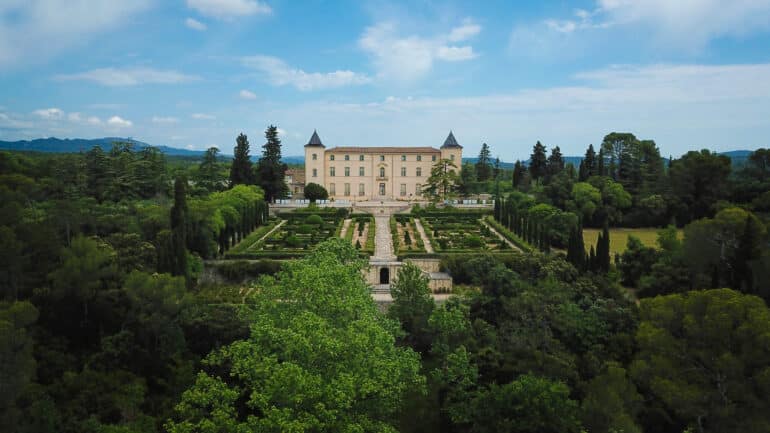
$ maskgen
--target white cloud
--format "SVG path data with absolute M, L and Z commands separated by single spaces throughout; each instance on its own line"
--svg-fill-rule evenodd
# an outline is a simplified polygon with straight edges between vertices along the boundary
M 194 119 L 199 120 L 214 120 L 216 117 L 212 115 L 203 113 L 194 113 L 190 116 Z
M 144 67 L 138 67 L 118 69 L 118 68 L 109 67 L 107 68 L 100 68 L 73 74 L 62 74 L 54 77 L 58 80 L 82 80 L 95 82 L 107 86 L 131 86 L 145 84 L 175 84 L 195 81 L 200 78 L 196 76 L 183 74 L 172 70 L 161 70 Z
M 376 102 L 348 103 L 325 100 L 270 111 L 270 117 L 291 131 L 316 127 L 323 128 L 323 141 L 342 146 L 370 142 L 372 137 L 385 137 L 387 142 L 407 146 L 440 146 L 449 129 L 453 129 L 468 155 L 477 154 L 480 143 L 488 142 L 504 161 L 526 157 L 535 141 L 540 140 L 548 146 L 559 145 L 567 155 L 581 155 L 589 143 L 597 144 L 610 131 L 628 131 L 656 141 L 664 154 L 677 156 L 691 149 L 704 147 L 719 150 L 766 147 L 770 126 L 766 120 L 770 107 L 770 64 L 754 65 L 664 65 L 615 67 L 585 72 L 574 77 L 574 84 L 568 86 L 525 90 L 508 94 L 445 98 L 423 97 L 406 98 L 392 97 Z M 301 142 L 286 139 L 286 152 L 301 152 Z
M 266 75 L 270 83 L 277 86 L 290 85 L 302 91 L 325 89 L 370 83 L 371 78 L 366 75 L 347 70 L 341 70 L 325 73 L 314 72 L 310 73 L 289 66 L 281 59 L 275 57 L 257 55 L 241 59 L 245 66 L 258 70 Z
M 108 126 L 113 126 L 119 128 L 124 128 L 131 127 L 134 123 L 130 121 L 122 118 L 118 116 L 111 116 L 107 121 Z
M 576 10 L 573 17 L 565 19 L 548 19 L 543 22 L 549 30 L 562 33 L 572 33 L 580 30 L 637 27 L 642 27 L 651 32 L 654 40 L 669 47 L 689 49 L 699 49 L 713 39 L 726 36 L 739 37 L 759 31 L 767 31 L 770 27 L 770 0 L 735 0 L 731 1 L 709 0 L 672 1 L 668 0 L 596 0 L 594 11 Z
M 206 24 L 192 18 L 188 17 L 185 21 L 185 25 L 189 28 L 199 31 L 203 31 L 207 30 L 207 28 Z
M 56 120 L 60 119 L 64 117 L 64 113 L 61 109 L 57 108 L 48 108 L 44 109 L 39 109 L 32 112 L 37 116 L 43 119 L 52 120 Z
M 87 123 L 93 125 L 99 125 L 101 124 L 101 120 L 97 117 L 95 116 L 91 116 L 86 119 L 86 121 Z
M 4 69 L 32 63 L 40 63 L 74 47 L 85 43 L 98 34 L 119 29 L 123 26 L 130 25 L 134 16 L 150 7 L 152 0 L 119 1 L 107 0 L 73 0 L 69 1 L 53 0 L 7 0 L 0 2 L 0 68 Z
M 476 55 L 473 51 L 472 47 L 468 46 L 456 47 L 458 46 L 440 46 L 435 56 L 439 59 L 447 61 L 463 61 L 472 59 L 476 57 Z
M 452 29 L 447 39 L 452 42 L 457 42 L 464 41 L 480 33 L 481 31 L 481 26 L 472 22 L 470 19 L 466 19 L 461 26 L 456 27 Z
M 411 81 L 425 76 L 432 68 L 435 60 L 450 61 L 463 61 L 472 59 L 478 56 L 470 45 L 460 46 L 453 45 L 450 43 L 463 41 L 481 32 L 481 27 L 466 19 L 462 25 L 454 28 L 449 33 L 427 38 L 414 35 L 408 36 L 399 35 L 396 23 L 390 22 L 382 22 L 367 28 L 359 40 L 359 47 L 369 54 L 381 77 L 401 81 Z
M 78 112 L 71 112 L 73 113 L 69 113 L 67 117 L 69 121 L 75 122 L 79 122 L 83 120 L 80 113 Z
M 268 4 L 255 0 L 187 0 L 187 5 L 203 15 L 221 19 L 229 19 L 240 16 L 256 15 L 261 14 L 271 14 L 272 10 Z
M 242 99 L 249 100 L 253 100 L 257 98 L 257 95 L 249 90 L 244 89 L 239 92 L 239 97 Z
M 151 120 L 153 123 L 158 124 L 170 124 L 177 123 L 179 119 L 175 117 L 153 116 Z

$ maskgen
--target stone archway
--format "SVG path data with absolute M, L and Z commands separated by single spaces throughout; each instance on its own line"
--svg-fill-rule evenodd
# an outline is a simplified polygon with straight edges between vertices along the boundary
M 388 284 L 390 283 L 389 279 L 389 269 L 388 267 L 384 267 L 380 269 L 380 279 L 379 277 L 380 284 Z

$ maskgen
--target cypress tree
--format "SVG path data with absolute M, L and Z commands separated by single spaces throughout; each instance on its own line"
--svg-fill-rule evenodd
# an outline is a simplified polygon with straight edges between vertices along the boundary
M 589 268 L 592 272 L 596 272 L 597 268 L 596 261 L 596 254 L 593 244 L 590 249 L 590 252 L 588 256 L 588 262 Z
M 512 184 L 514 189 L 518 189 L 522 182 L 526 171 L 526 169 L 522 163 L 517 159 L 514 166 L 512 180 Z
M 263 150 L 262 155 L 258 163 L 259 183 L 265 192 L 265 198 L 267 202 L 272 202 L 276 199 L 284 198 L 289 190 L 284 180 L 287 165 L 281 162 L 281 141 L 278 135 L 278 130 L 276 126 L 271 125 L 265 130 L 266 143 L 262 146 Z
M 180 176 L 176 178 L 174 188 L 174 204 L 171 209 L 170 214 L 171 242 L 172 253 L 170 256 L 170 270 L 172 275 L 179 276 L 184 276 L 188 287 L 191 285 L 190 276 L 188 272 L 186 243 L 187 237 L 187 218 L 188 210 L 186 200 L 186 178 Z
M 601 148 L 598 154 L 598 159 L 597 163 L 596 174 L 599 176 L 605 176 L 606 172 L 605 167 L 605 158 L 604 153 L 602 149 Z
M 250 160 L 250 148 L 247 136 L 241 132 L 236 140 L 236 146 L 234 149 L 234 158 L 231 166 L 230 177 L 230 187 L 240 184 L 253 184 L 252 164 Z
M 609 271 L 610 267 L 610 238 L 608 226 L 605 222 L 605 224 L 601 234 L 597 243 L 597 249 L 596 253 L 597 259 L 597 270 L 603 272 Z
M 533 149 L 530 159 L 529 169 L 532 179 L 537 182 L 547 174 L 547 161 L 546 148 L 538 140 Z

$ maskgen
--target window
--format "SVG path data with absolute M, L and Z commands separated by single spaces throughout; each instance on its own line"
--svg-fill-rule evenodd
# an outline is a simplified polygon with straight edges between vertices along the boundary
M 406 176 L 407 169 L 405 168 L 407 167 L 401 167 L 401 176 L 404 177 Z
M 335 176 L 335 167 L 330 167 L 330 176 L 333 177 Z
M 432 155 L 432 161 L 435 162 L 436 160 L 436 155 Z
M 344 195 L 346 196 L 350 196 L 350 185 L 349 183 L 345 183 L 344 186 Z
M 344 175 L 347 177 L 351 176 L 350 175 L 350 167 L 345 167 L 344 170 Z
M 416 175 L 417 177 L 421 177 L 422 175 L 422 169 L 421 167 L 417 167 L 416 170 Z
M 422 192 L 421 189 L 421 184 L 416 184 L 415 189 L 415 195 L 420 196 Z
M 315 168 L 313 169 L 312 170 L 312 177 L 317 177 L 317 169 Z
M 359 176 L 365 176 L 365 168 L 363 167 L 359 167 Z
M 382 166 L 379 170 L 379 176 L 380 178 L 384 178 L 385 176 L 385 168 L 383 167 Z
M 317 154 L 313 153 L 315 154 L 312 154 L 312 160 L 317 160 Z
M 385 157 L 384 155 L 380 155 L 379 158 L 381 162 L 384 161 L 385 161 Z
M 406 155 L 401 155 L 401 161 L 406 161 L 407 159 Z
M 364 156 L 363 154 L 359 156 L 359 161 L 364 161 Z
M 330 161 L 334 161 L 335 159 L 335 155 L 331 154 L 333 155 L 330 155 Z
M 380 183 L 379 186 L 379 195 L 384 196 L 386 192 L 385 185 L 385 183 Z
M 329 195 L 333 196 L 336 194 L 336 190 L 335 185 L 336 184 L 333 183 L 329 184 Z
M 400 195 L 402 196 L 406 196 L 406 184 L 401 184 L 400 187 Z
M 450 155 L 450 160 L 454 161 L 455 159 L 455 155 L 453 154 Z
M 360 196 L 364 196 L 365 194 L 365 184 L 361 183 L 360 182 L 358 189 L 358 195 Z
M 350 159 L 349 155 L 345 155 L 344 158 L 345 161 L 349 161 Z
M 421 155 L 417 155 L 416 158 L 416 160 L 419 161 L 417 162 L 422 161 L 422 157 Z

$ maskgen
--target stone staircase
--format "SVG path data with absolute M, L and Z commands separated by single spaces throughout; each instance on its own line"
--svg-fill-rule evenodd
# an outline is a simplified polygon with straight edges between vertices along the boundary
M 390 294 L 390 285 L 388 284 L 378 284 L 371 287 L 371 293 L 376 294 Z

